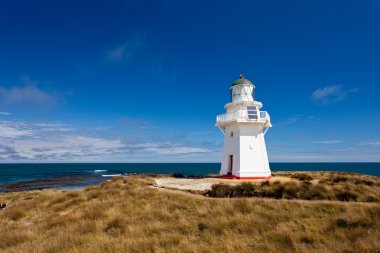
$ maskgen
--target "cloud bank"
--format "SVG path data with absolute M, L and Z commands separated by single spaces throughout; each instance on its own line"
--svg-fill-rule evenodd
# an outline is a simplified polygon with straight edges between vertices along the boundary
M 118 162 L 138 161 L 156 161 L 162 159 L 171 159 L 175 160 L 190 157 L 218 152 L 220 149 L 200 145 L 188 144 L 180 141 L 168 140 L 159 140 L 151 141 L 137 140 L 135 135 L 133 139 L 127 136 L 115 137 L 110 137 L 100 131 L 98 133 L 95 128 L 90 131 L 82 131 L 75 127 L 67 124 L 57 123 L 34 123 L 19 121 L 0 121 L 0 162 L 97 162 L 101 161 L 108 162 Z

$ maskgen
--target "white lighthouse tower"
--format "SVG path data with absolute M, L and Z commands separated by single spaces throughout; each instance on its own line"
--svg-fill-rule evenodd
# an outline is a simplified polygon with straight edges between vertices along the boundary
M 224 135 L 224 145 L 221 170 L 220 175 L 226 178 L 249 179 L 263 179 L 272 177 L 269 165 L 264 136 L 271 125 L 270 121 L 270 117 L 268 113 L 260 110 L 263 106 L 261 102 L 255 101 L 254 96 L 254 91 L 255 87 L 252 82 L 244 78 L 243 72 L 241 73 L 240 78 L 234 82 L 230 88 L 231 94 L 231 102 L 225 105 L 226 113 L 218 116 L 216 126 L 220 128 Z

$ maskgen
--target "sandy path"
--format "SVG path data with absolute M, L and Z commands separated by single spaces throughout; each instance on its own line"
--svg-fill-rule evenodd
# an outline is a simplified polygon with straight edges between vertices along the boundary
M 209 178 L 194 179 L 182 178 L 166 178 L 154 178 L 157 187 L 170 188 L 174 189 L 187 190 L 194 190 L 203 191 L 211 189 L 212 185 L 215 184 L 221 183 L 233 185 L 244 183 L 252 183 L 256 184 L 267 180 L 243 180 L 231 179 Z M 284 182 L 294 180 L 287 177 L 273 177 L 268 181 L 279 181 Z

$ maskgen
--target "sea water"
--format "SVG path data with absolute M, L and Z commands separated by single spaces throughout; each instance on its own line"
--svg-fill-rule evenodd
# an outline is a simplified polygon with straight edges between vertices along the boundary
M 28 183 L 26 189 L 57 188 L 76 188 L 91 184 L 96 184 L 103 181 L 108 180 L 114 176 L 126 175 L 136 173 L 161 173 L 165 174 L 174 173 L 179 173 L 185 175 L 197 175 L 218 174 L 220 167 L 220 163 L 93 163 L 48 163 L 38 164 L 35 163 L 31 164 L 0 164 L 0 191 L 4 191 L 4 185 Z M 270 167 L 272 171 L 331 171 L 352 172 L 376 176 L 380 176 L 380 163 L 270 163 Z

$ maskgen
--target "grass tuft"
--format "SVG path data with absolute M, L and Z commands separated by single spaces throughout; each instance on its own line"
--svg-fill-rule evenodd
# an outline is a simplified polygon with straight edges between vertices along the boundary
M 17 221 L 26 216 L 26 211 L 19 207 L 15 206 L 7 209 L 5 213 L 5 217 L 11 220 L 16 221 Z
M 122 217 L 116 217 L 111 220 L 111 221 L 107 223 L 107 225 L 104 230 L 108 235 L 115 237 L 119 236 L 125 232 L 126 228 L 126 222 L 124 218 Z

